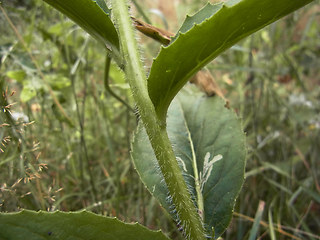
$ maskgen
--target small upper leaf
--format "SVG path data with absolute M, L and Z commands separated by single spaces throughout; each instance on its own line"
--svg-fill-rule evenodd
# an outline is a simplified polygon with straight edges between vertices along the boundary
M 0 239 L 29 240 L 46 240 L 44 239 L 54 240 L 125 240 L 129 239 L 132 240 L 169 240 L 160 232 L 152 231 L 138 224 L 127 224 L 120 221 L 115 218 L 104 217 L 86 211 L 80 212 L 37 212 L 25 210 L 18 213 L 0 213 Z
M 217 56 L 240 40 L 271 23 L 301 7 L 313 1 L 313 0 L 254 0 L 230 0 L 227 2 L 214 5 L 209 4 L 192 17 L 188 17 L 176 36 L 169 46 L 161 48 L 160 53 L 154 61 L 148 79 L 148 87 L 149 93 L 160 119 L 165 119 L 167 110 L 171 102 L 174 97 L 188 80 L 194 74 Z
M 198 12 L 195 15 L 191 16 L 188 15 L 180 28 L 178 32 L 180 34 L 177 34 L 173 40 L 175 40 L 181 33 L 185 33 L 191 29 L 194 25 L 202 23 L 205 20 L 213 15 L 222 8 L 224 3 L 222 1 L 221 3 L 215 4 L 213 5 L 209 3 L 202 9 Z
M 96 1 L 96 2 L 101 9 L 102 7 L 102 9 L 106 14 L 110 15 L 111 11 L 107 6 L 104 0 L 94 0 L 92 1 Z
M 117 32 L 109 16 L 110 12 L 104 1 L 100 0 L 42 0 L 44 1 L 58 10 L 67 16 L 71 19 L 86 31 L 99 41 L 110 50 L 111 50 L 117 55 L 119 51 L 119 40 Z
M 245 137 L 241 127 L 240 121 L 233 112 L 225 108 L 222 100 L 218 98 L 204 98 L 204 97 L 186 94 L 182 92 L 173 102 L 168 111 L 167 128 L 169 137 L 185 180 L 196 204 L 199 208 L 200 204 L 204 206 L 203 216 L 207 234 L 212 235 L 212 227 L 214 227 L 215 233 L 215 238 L 218 238 L 224 231 L 230 222 L 235 201 L 244 180 L 245 154 L 246 156 L 245 141 Z M 132 149 L 132 155 L 135 166 L 142 180 L 152 194 L 158 199 L 160 203 L 172 216 L 177 222 L 178 220 L 171 202 L 169 193 L 150 143 L 144 129 L 140 123 L 134 138 Z M 197 194 L 196 184 L 195 180 L 197 177 L 202 196 Z

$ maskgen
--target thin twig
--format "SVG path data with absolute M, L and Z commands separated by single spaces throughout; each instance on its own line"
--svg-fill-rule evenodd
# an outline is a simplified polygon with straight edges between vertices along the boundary
M 106 55 L 105 65 L 104 78 L 104 86 L 107 92 L 116 99 L 126 106 L 130 111 L 134 113 L 135 112 L 133 108 L 125 101 L 120 97 L 110 88 L 109 77 L 109 73 L 111 61 L 111 57 L 107 54 Z

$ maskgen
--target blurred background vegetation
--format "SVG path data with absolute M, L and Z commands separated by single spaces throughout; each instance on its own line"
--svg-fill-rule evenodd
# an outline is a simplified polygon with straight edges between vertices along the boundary
M 161 229 L 174 239 L 182 239 L 175 225 L 145 189 L 133 167 L 130 157 L 130 139 L 137 123 L 130 91 L 121 71 L 112 63 L 110 71 L 110 87 L 130 108 L 114 97 L 105 89 L 104 71 L 106 54 L 101 46 L 76 25 L 40 0 L 4 0 L 1 5 L 0 22 L 0 211 L 17 211 L 22 208 L 37 210 L 55 210 L 72 211 L 85 209 L 108 216 L 114 216 L 129 222 L 137 221 L 153 229 Z M 245 184 L 237 201 L 233 219 L 222 239 L 247 239 L 251 231 L 256 231 L 259 239 L 320 239 L 320 26 L 320 1 L 314 3 L 271 25 L 239 43 L 216 59 L 206 67 L 220 87 L 233 108 L 242 119 L 247 138 L 248 153 Z M 132 12 L 135 17 L 172 32 L 176 32 L 187 14 L 191 14 L 205 4 L 206 0 L 141 0 L 132 2 Z M 146 65 L 150 66 L 161 45 L 137 33 Z

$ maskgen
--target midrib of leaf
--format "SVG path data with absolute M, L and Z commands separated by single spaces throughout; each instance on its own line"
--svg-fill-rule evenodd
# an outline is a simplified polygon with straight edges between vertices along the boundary
M 189 129 L 186 119 L 184 117 L 184 124 L 188 135 L 188 139 L 192 156 L 192 166 L 194 177 L 196 193 L 197 193 L 197 199 L 198 212 L 202 220 L 204 220 L 204 207 L 203 196 L 201 190 L 200 181 L 198 171 L 197 160 L 193 142 L 190 130 Z M 182 107 L 181 110 L 183 113 Z
M 221 154 L 225 163 L 214 164 L 212 171 L 208 179 L 204 182 L 203 189 L 200 188 L 204 204 L 204 224 L 207 236 L 214 236 L 216 240 L 224 231 L 229 224 L 231 218 L 235 200 L 239 192 L 243 182 L 245 159 L 245 138 L 241 128 L 241 124 L 235 113 L 231 112 L 224 107 L 223 100 L 216 98 L 203 98 L 199 95 L 194 95 L 187 91 L 183 91 L 175 100 L 171 106 L 168 113 L 168 128 L 169 136 L 175 151 L 179 165 L 186 183 L 188 184 L 188 189 L 191 194 L 195 206 L 199 209 L 197 200 L 199 199 L 195 186 L 194 167 L 194 160 L 197 160 L 197 171 L 199 175 L 198 180 L 202 182 L 201 174 L 206 172 L 204 163 L 207 153 L 211 154 L 209 162 L 213 161 L 216 155 Z M 135 166 L 142 180 L 152 194 L 158 199 L 161 204 L 176 221 L 180 222 L 172 208 L 172 202 L 168 199 L 169 193 L 150 144 L 147 139 L 146 133 L 141 128 L 141 123 L 140 128 L 136 133 L 132 147 L 132 155 Z M 193 146 L 196 158 L 193 155 L 190 146 Z M 152 170 L 151 166 L 156 166 L 157 171 Z
M 194 74 L 217 56 L 240 40 L 282 17 L 313 1 L 311 0 L 301 0 L 297 1 L 287 0 L 241 0 L 225 2 L 221 8 L 213 14 L 207 10 L 215 11 L 213 6 L 209 4 L 198 13 L 195 18 L 193 17 L 186 19 L 189 23 L 182 26 L 181 31 L 170 45 L 166 47 L 162 47 L 158 56 L 153 63 L 148 80 L 148 88 L 149 94 L 156 109 L 157 114 L 162 121 L 165 121 L 167 110 L 173 98 L 188 80 Z M 199 23 L 200 19 L 204 21 Z

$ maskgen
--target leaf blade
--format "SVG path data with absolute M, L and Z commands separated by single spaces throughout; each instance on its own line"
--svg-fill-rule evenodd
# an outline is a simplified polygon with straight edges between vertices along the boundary
M 197 191 L 195 168 L 193 164 L 195 154 L 197 169 L 197 174 L 200 176 L 204 174 L 204 164 L 209 152 L 211 157 L 207 161 L 212 163 L 212 169 L 207 171 L 208 179 L 204 185 L 202 193 L 204 210 L 203 216 L 206 229 L 208 235 L 213 235 L 212 228 L 215 227 L 215 238 L 221 235 L 231 220 L 234 203 L 244 181 L 244 171 L 246 150 L 245 149 L 245 139 L 239 119 L 231 111 L 226 109 L 222 100 L 215 98 L 204 98 L 198 95 L 194 96 L 181 93 L 177 97 L 173 102 L 168 111 L 167 127 L 170 140 L 185 180 L 187 184 L 195 205 L 201 208 L 199 201 L 200 197 Z M 152 149 L 144 131 L 142 127 L 140 126 L 134 137 L 131 154 L 134 162 L 135 167 L 144 183 L 152 194 L 157 198 L 160 203 L 178 224 L 179 220 L 175 214 L 174 207 L 170 200 L 170 196 Z M 223 159 L 217 160 L 220 154 Z
M 17 240 L 28 239 L 36 240 L 45 239 L 56 239 L 62 240 L 66 239 L 91 240 L 102 240 L 106 239 L 111 240 L 122 240 L 129 239 L 138 240 L 142 239 L 169 240 L 159 231 L 152 231 L 138 224 L 130 224 L 124 223 L 115 218 L 104 217 L 86 211 L 78 212 L 37 212 L 26 210 L 16 213 L 0 213 L 0 239 L 13 239 Z
M 96 1 L 92 0 L 70 0 L 66 1 L 62 0 L 42 0 L 44 1 L 71 19 L 101 43 L 116 54 L 118 54 L 119 50 L 119 40 L 117 32 L 111 20 L 108 15 L 110 14 L 110 9 L 108 9 L 104 2 L 99 0 Z
M 224 51 L 240 40 L 297 9 L 313 1 L 314 0 L 304 0 L 298 1 L 284 0 L 280 1 L 274 0 L 231 0 L 225 3 L 217 5 L 213 5 L 209 4 L 193 17 L 188 17 L 175 38 L 168 47 L 162 47 L 157 57 L 154 61 L 148 79 L 148 86 L 149 94 L 155 106 L 158 115 L 160 119 L 165 119 L 167 111 L 171 101 L 188 80 L 199 70 Z

